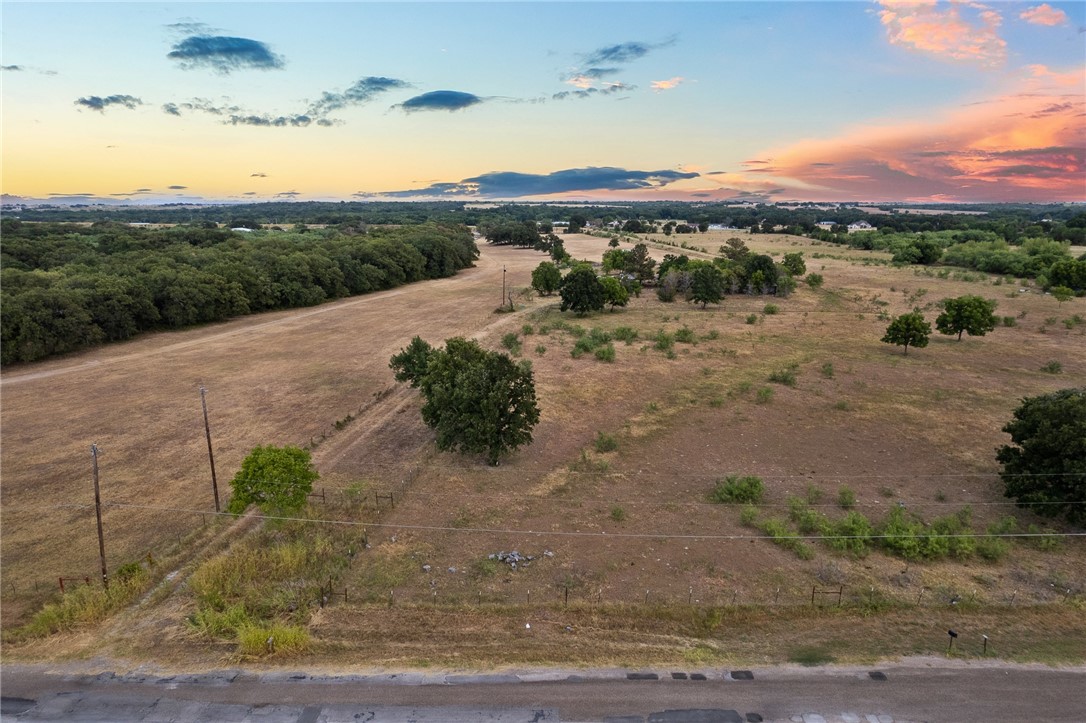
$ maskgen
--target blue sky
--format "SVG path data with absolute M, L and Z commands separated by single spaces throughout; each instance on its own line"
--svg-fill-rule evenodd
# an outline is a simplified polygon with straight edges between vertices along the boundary
M 39 199 L 77 195 L 118 200 L 182 200 L 406 198 L 610 198 L 1009 201 L 1086 200 L 1084 53 L 1086 17 L 1083 3 L 882 2 L 398 3 L 3 3 L 3 193 Z

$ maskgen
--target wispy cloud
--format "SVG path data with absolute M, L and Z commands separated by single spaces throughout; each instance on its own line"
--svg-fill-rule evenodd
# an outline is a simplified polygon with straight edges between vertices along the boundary
M 256 178 L 267 178 L 268 174 L 261 172 L 255 172 L 250 175 L 251 178 L 255 177 Z
M 183 69 L 209 68 L 221 74 L 228 74 L 236 70 L 253 69 L 267 70 L 284 68 L 285 62 L 282 57 L 272 52 L 267 44 L 251 39 L 225 36 L 193 35 L 176 44 L 167 55 L 168 58 L 178 61 Z
M 618 82 L 606 83 L 603 87 L 589 87 L 581 89 L 569 91 L 562 91 L 552 94 L 551 99 L 558 101 L 572 98 L 575 99 L 583 99 L 595 96 L 607 96 L 635 90 L 636 86 Z
M 99 112 L 104 112 L 109 106 L 120 106 L 132 110 L 143 104 L 142 100 L 136 97 L 129 95 L 111 95 L 106 97 L 94 96 L 82 97 L 73 102 L 78 106 L 84 107 Z
M 168 185 L 168 190 L 187 190 L 188 187 L 184 185 L 170 185 L 169 187 Z
M 397 105 L 391 107 L 399 108 L 409 113 L 421 111 L 455 111 L 467 108 L 484 102 L 484 99 L 471 93 L 447 90 L 439 90 L 425 93 L 411 98 Z
M 979 103 L 944 112 L 929 122 L 900 123 L 856 128 L 835 138 L 803 141 L 773 154 L 774 179 L 805 191 L 807 196 L 825 199 L 924 200 L 936 197 L 964 202 L 1023 201 L 1083 201 L 1086 172 L 1086 101 L 1079 90 L 1086 81 L 1086 68 L 1076 71 L 1078 85 L 1064 86 L 1068 74 L 1030 68 L 1031 76 L 1021 77 L 1010 92 Z
M 530 174 L 508 171 L 487 173 L 453 183 L 436 183 L 420 189 L 388 192 L 377 194 L 362 194 L 395 197 L 486 197 L 507 198 L 556 195 L 573 192 L 592 191 L 630 191 L 661 188 L 679 180 L 697 178 L 699 173 L 669 170 L 643 171 L 611 167 L 587 167 L 557 171 L 549 174 Z
M 667 80 L 653 81 L 651 83 L 651 87 L 653 91 L 657 92 L 674 89 L 684 82 L 686 79 L 680 76 L 676 76 Z
M 1041 5 L 1030 8 L 1020 13 L 1019 18 L 1024 20 L 1029 23 L 1047 26 L 1056 26 L 1065 24 L 1068 20 L 1066 13 L 1062 10 L 1054 8 L 1046 3 Z
M 603 47 L 584 55 L 585 64 L 589 66 L 598 66 L 612 64 L 625 64 L 641 58 L 654 50 L 674 44 L 674 38 L 656 44 L 637 41 L 631 41 Z
M 882 8 L 878 14 L 891 44 L 918 51 L 946 60 L 973 62 L 988 66 L 1002 65 L 1006 58 L 1006 42 L 998 35 L 1003 15 L 990 7 L 977 2 L 961 1 L 942 3 L 937 0 L 878 0 Z
M 306 111 L 308 115 L 320 117 L 349 106 L 365 104 L 382 94 L 394 90 L 410 88 L 411 84 L 402 80 L 376 76 L 368 76 L 358 80 L 343 92 L 323 92 L 320 98 L 312 103 Z
M 231 115 L 223 121 L 226 125 L 243 126 L 270 127 L 306 127 L 315 122 L 320 123 L 308 115 L 302 114 L 285 116 L 281 115 L 277 116 L 264 114 L 260 115 Z
M 23 66 L 15 64 L 13 65 L 4 65 L 0 66 L 0 70 L 11 72 L 21 72 L 27 69 Z

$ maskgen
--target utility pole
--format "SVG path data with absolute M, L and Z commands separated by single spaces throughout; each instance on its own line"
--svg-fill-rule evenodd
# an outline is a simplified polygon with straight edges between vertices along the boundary
M 96 444 L 92 443 L 91 449 L 93 464 L 93 479 L 98 539 L 101 571 L 102 581 L 104 589 L 108 589 L 108 578 L 104 547 L 104 542 L 99 484 L 98 455 L 99 450 Z
M 503 308 L 505 304 L 506 300 L 506 268 L 503 264 L 503 280 L 502 297 L 502 301 L 501 308 Z
M 209 426 L 208 415 L 206 400 L 206 389 L 201 386 L 200 391 L 203 414 L 211 471 L 211 475 L 216 514 L 220 512 L 220 500 L 217 485 L 217 481 L 210 430 Z

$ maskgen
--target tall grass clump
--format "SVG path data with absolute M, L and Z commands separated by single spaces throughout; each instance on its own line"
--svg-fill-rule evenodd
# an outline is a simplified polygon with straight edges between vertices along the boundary
M 118 610 L 129 604 L 145 590 L 149 581 L 149 575 L 141 567 L 138 573 L 113 577 L 107 590 L 96 584 L 81 585 L 64 593 L 59 601 L 47 604 L 32 617 L 29 623 L 13 631 L 11 640 L 46 637 L 55 633 L 101 622 Z
M 273 623 L 268 625 L 246 624 L 237 630 L 238 653 L 250 656 L 264 656 L 274 654 L 299 654 L 308 650 L 311 640 L 308 632 L 300 626 Z

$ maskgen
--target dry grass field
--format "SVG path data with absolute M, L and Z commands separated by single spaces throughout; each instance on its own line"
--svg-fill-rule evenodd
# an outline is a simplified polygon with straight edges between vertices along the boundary
M 802 496 L 834 518 L 840 487 L 854 490 L 858 509 L 876 521 L 899 504 L 929 520 L 971 506 L 975 529 L 1013 513 L 1022 526 L 1044 522 L 1009 505 L 1001 495 L 993 449 L 1009 439 L 1000 430 L 1022 397 L 1086 383 L 1086 325 L 1063 322 L 1085 312 L 1081 299 L 1065 303 L 991 276 L 952 274 L 943 279 L 885 265 L 887 254 L 850 250 L 801 238 L 727 232 L 655 239 L 714 250 L 730 236 L 740 236 L 758 253 L 805 252 L 808 270 L 826 277 L 821 290 L 801 285 L 789 299 L 735 295 L 706 311 L 682 302 L 663 304 L 648 290 L 626 308 L 581 319 L 557 311 L 557 299 L 519 295 L 517 313 L 497 315 L 504 267 L 510 287 L 524 289 L 541 253 L 482 245 L 478 266 L 454 277 L 301 310 L 278 312 L 101 348 L 84 354 L 5 370 L 2 381 L 2 611 L 4 628 L 13 626 L 55 592 L 58 576 L 95 576 L 97 561 L 89 444 L 99 443 L 107 552 L 111 568 L 148 556 L 182 563 L 190 547 L 225 534 L 223 520 L 201 528 L 213 506 L 198 389 L 206 385 L 221 493 L 249 449 L 258 444 L 311 444 L 326 498 L 312 507 L 318 518 L 364 521 L 371 549 L 363 551 L 341 581 L 351 598 L 318 613 L 311 625 L 323 662 L 372 650 L 375 665 L 574 662 L 717 661 L 760 653 L 785 660 L 804 644 L 830 647 L 846 660 L 873 654 L 834 643 L 852 622 L 830 611 L 798 613 L 815 588 L 839 590 L 848 599 L 924 600 L 930 610 L 882 618 L 893 654 L 923 652 L 942 644 L 950 600 L 958 595 L 1015 643 L 1002 653 L 1024 659 L 1066 659 L 1086 628 L 1081 605 L 1031 606 L 1081 598 L 1086 582 L 1083 544 L 1071 538 L 1053 552 L 1016 542 L 1003 562 L 961 561 L 911 565 L 878 552 L 856 560 L 815 543 L 811 560 L 755 536 L 734 506 L 708 504 L 707 492 L 725 474 L 757 474 L 767 483 L 763 516 L 787 517 L 789 495 Z M 479 459 L 437 452 L 420 418 L 418 393 L 394 382 L 387 361 L 416 334 L 433 343 L 461 334 L 496 349 L 510 331 L 520 335 L 521 357 L 532 360 L 542 415 L 532 444 L 490 469 Z M 890 316 L 920 306 L 934 322 L 936 301 L 969 292 L 998 300 L 997 314 L 1016 321 L 981 338 L 933 336 L 929 347 L 908 352 L 879 342 Z M 213 662 L 225 653 L 215 646 L 193 647 L 182 618 L 192 609 L 183 592 L 141 610 L 147 627 L 115 624 L 107 630 L 114 652 Z M 572 333 L 551 327 L 560 320 L 587 328 L 637 330 L 633 343 L 616 342 L 614 363 L 571 357 Z M 748 638 L 720 637 L 729 620 L 698 618 L 708 605 L 734 607 Z M 577 258 L 600 259 L 606 239 L 568 236 L 565 247 Z M 514 549 L 538 559 L 516 571 L 488 556 Z M 653 619 L 676 618 L 642 631 L 628 605 L 656 609 Z M 526 643 L 521 603 L 536 603 L 533 644 Z M 666 354 L 651 339 L 660 331 L 688 335 Z M 76 636 L 64 652 L 99 650 L 103 640 Z M 391 587 L 401 606 L 386 611 L 364 603 L 383 599 Z M 374 508 L 373 492 L 393 492 L 397 505 Z M 794 372 L 794 386 L 768 381 L 782 369 Z M 653 254 L 700 254 L 653 243 Z M 614 441 L 613 451 L 597 451 L 600 434 Z M 1060 375 L 1040 370 L 1054 360 L 1063 366 Z M 783 628 L 791 642 L 766 643 Z M 437 601 L 449 608 L 412 607 Z

